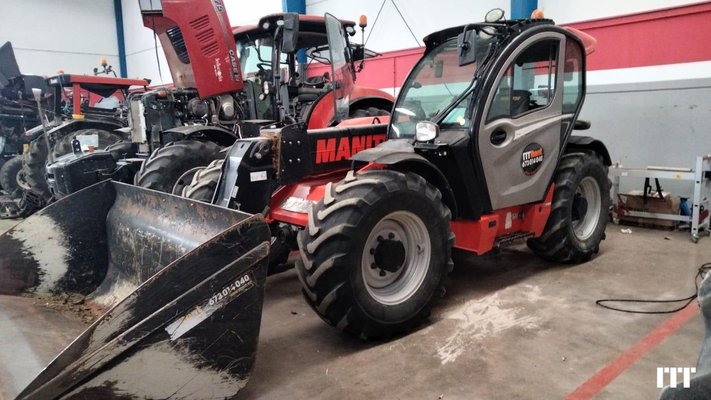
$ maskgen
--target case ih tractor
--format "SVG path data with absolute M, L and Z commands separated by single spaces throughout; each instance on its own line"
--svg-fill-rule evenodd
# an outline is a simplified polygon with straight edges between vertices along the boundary
M 270 223 L 302 227 L 298 237 L 301 260 L 296 267 L 307 301 L 326 322 L 362 338 L 385 337 L 410 330 L 425 319 L 430 301 L 452 266 L 450 254 L 453 247 L 480 254 L 518 240 L 527 240 L 534 252 L 553 262 L 583 263 L 597 252 L 607 223 L 609 157 L 603 144 L 588 137 L 571 135 L 572 130 L 590 126 L 577 118 L 585 95 L 585 58 L 596 42 L 583 33 L 543 19 L 503 20 L 501 11 L 489 13 L 486 22 L 442 30 L 425 37 L 426 51 L 403 85 L 385 135 L 379 126 L 341 126 L 308 130 L 305 123 L 262 128 L 257 137 L 236 140 L 224 160 L 213 201 L 221 207 L 110 181 L 101 182 L 54 203 L 0 236 L 0 294 L 78 294 L 96 312 L 94 322 L 60 354 L 17 396 L 22 399 L 90 398 L 229 398 L 245 386 L 254 363 L 270 246 Z M 32 298 L 0 296 L 0 301 L 28 308 Z M 33 311 L 12 320 L 15 325 L 32 326 Z M 326 25 L 338 30 L 339 21 L 327 14 Z M 253 216 L 233 209 L 261 211 Z
M 160 2 L 141 2 L 144 25 L 152 29 L 161 40 L 174 82 L 174 88 L 162 88 L 129 97 L 131 142 L 135 145 L 112 151 L 69 155 L 48 167 L 49 182 L 54 195 L 59 198 L 103 179 L 110 178 L 161 191 L 180 194 L 198 169 L 225 155 L 219 152 L 240 137 L 257 135 L 261 126 L 302 121 L 315 128 L 326 127 L 350 116 L 388 115 L 394 99 L 380 90 L 354 87 L 351 80 L 348 87 L 340 87 L 340 81 L 323 77 L 307 78 L 304 68 L 306 58 L 320 62 L 330 62 L 320 54 L 327 54 L 330 47 L 337 46 L 341 51 L 340 58 L 353 65 L 353 54 L 364 58 L 365 52 L 362 47 L 349 44 L 348 38 L 355 33 L 354 22 L 344 21 L 341 31 L 328 36 L 323 18 L 293 14 L 274 14 L 262 18 L 257 26 L 231 28 L 224 7 L 214 8 L 212 1 L 192 1 L 189 7 L 182 1 L 164 0 Z M 335 115 L 333 93 L 337 86 L 339 93 L 339 103 L 345 101 L 347 108 L 345 115 Z

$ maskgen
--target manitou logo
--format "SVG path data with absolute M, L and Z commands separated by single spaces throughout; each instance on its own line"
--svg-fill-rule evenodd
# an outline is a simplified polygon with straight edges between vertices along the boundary
M 368 135 L 348 137 L 323 139 L 318 139 L 316 145 L 316 164 L 335 162 L 349 159 L 353 155 L 365 149 L 374 147 L 386 140 L 386 134 L 377 134 L 375 135 Z
M 689 388 L 690 384 L 691 374 L 696 373 L 696 368 L 692 367 L 679 368 L 669 367 L 658 367 L 657 370 L 657 388 L 664 388 L 664 377 L 667 373 L 669 376 L 669 387 L 676 388 L 678 383 L 677 379 L 679 373 L 683 373 L 683 388 Z

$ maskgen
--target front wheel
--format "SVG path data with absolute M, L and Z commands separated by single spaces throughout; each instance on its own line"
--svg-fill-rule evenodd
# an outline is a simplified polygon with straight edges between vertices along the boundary
M 306 300 L 316 313 L 329 324 L 365 339 L 387 337 L 412 330 L 428 317 L 430 301 L 441 286 L 444 278 L 451 266 L 451 248 L 454 240 L 449 227 L 451 213 L 441 200 L 440 192 L 418 175 L 385 170 L 356 174 L 350 173 L 344 181 L 327 185 L 325 197 L 309 211 L 309 224 L 297 237 L 302 258 L 296 266 Z
M 554 180 L 555 186 L 551 212 L 541 237 L 529 240 L 528 245 L 536 254 L 549 261 L 557 262 L 576 263 L 586 261 L 599 251 L 599 246 L 605 235 L 605 229 L 609 219 L 610 185 L 607 168 L 595 153 L 572 153 L 563 155 Z
M 22 189 L 26 186 L 22 173 L 22 155 L 18 155 L 5 162 L 0 169 L 0 187 L 12 197 L 16 197 L 21 194 Z

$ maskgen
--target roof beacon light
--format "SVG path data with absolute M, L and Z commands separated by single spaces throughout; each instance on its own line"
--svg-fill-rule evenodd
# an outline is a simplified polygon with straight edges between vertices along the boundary
M 368 24 L 367 16 L 365 15 L 360 15 L 359 20 L 359 27 L 362 29 L 364 29 Z
M 531 19 L 544 19 L 544 14 L 542 10 L 540 9 L 536 9 L 532 12 L 531 17 Z

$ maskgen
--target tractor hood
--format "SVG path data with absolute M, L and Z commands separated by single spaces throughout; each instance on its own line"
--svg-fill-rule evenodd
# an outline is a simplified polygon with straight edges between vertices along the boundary
M 171 73 L 175 88 L 196 88 L 200 97 L 209 97 L 241 90 L 244 86 L 234 38 L 223 2 L 219 0 L 141 0 L 140 4 L 144 25 L 152 30 L 160 39 Z

